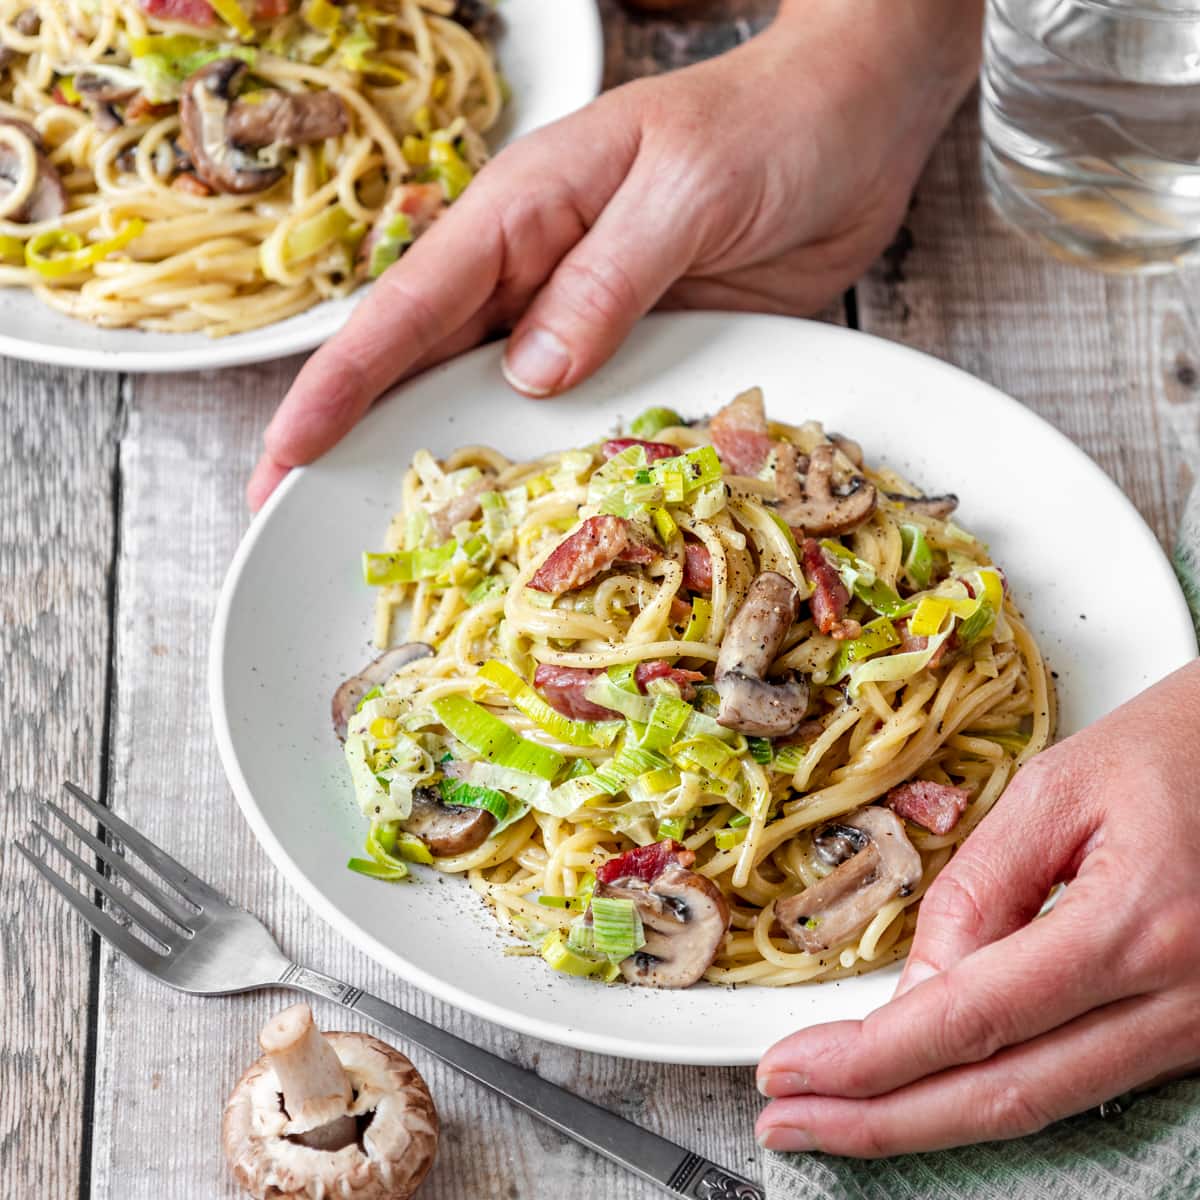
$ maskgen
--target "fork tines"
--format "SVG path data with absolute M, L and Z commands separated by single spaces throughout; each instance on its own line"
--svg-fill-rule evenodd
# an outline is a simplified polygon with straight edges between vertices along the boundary
M 155 945 L 148 945 L 106 912 L 99 899 L 88 896 L 53 869 L 28 846 L 17 843 L 17 848 L 43 877 L 99 934 L 145 969 L 154 971 L 194 933 L 196 922 L 204 907 L 222 899 L 218 893 L 76 785 L 67 781 L 65 789 L 106 829 L 154 870 L 181 899 L 154 882 L 128 860 L 125 855 L 88 830 L 53 801 L 47 801 L 44 808 L 93 853 L 108 872 L 102 873 L 36 819 L 32 822 L 44 840 L 79 871 L 110 904 Z M 121 880 L 157 908 L 161 916 L 152 912 L 128 891 L 115 885 Z

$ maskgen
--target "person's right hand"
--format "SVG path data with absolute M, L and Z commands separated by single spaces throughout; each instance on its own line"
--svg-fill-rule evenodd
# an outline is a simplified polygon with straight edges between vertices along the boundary
M 484 169 L 453 208 L 377 281 L 346 327 L 308 361 L 265 433 L 265 451 L 247 488 L 250 506 L 257 509 L 290 468 L 310 461 L 335 444 L 390 383 L 478 343 L 493 331 L 514 327 L 504 365 L 509 383 L 530 397 L 552 396 L 585 379 L 613 353 L 635 321 L 655 305 L 798 313 L 814 312 L 852 282 L 884 247 L 903 216 L 910 191 L 931 144 L 971 78 L 977 54 L 979 0 L 919 0 L 899 7 L 890 0 L 790 0 L 770 30 L 730 53 L 700 65 L 619 88 L 579 112 L 510 146 Z

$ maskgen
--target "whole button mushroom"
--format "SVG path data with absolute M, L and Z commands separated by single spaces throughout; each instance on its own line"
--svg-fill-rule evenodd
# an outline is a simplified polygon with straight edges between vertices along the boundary
M 259 1041 L 265 1053 L 241 1078 L 228 1101 L 221 1126 L 225 1155 L 240 1185 L 258 1200 L 307 1197 L 311 1200 L 408 1200 L 421 1184 L 435 1157 L 439 1133 L 437 1112 L 423 1079 L 406 1056 L 371 1035 L 346 1032 L 320 1033 L 308 1005 L 300 1002 L 278 1014 L 262 1030 Z

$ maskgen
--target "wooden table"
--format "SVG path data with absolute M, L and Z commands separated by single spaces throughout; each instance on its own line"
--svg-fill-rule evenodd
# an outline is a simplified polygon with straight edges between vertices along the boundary
M 300 364 L 296 359 L 222 373 L 148 377 L 92 374 L 0 361 L 0 707 L 4 711 L 0 964 L 0 1191 L 21 1198 L 233 1197 L 217 1141 L 220 1113 L 231 1084 L 255 1054 L 256 1033 L 283 993 L 199 1001 L 159 987 L 89 936 L 78 919 L 44 891 L 10 844 L 65 777 L 77 780 L 267 921 L 292 956 L 372 990 L 736 1170 L 760 1174 L 750 1127 L 760 1104 L 748 1070 L 646 1066 L 563 1050 L 483 1023 L 404 985 L 333 935 L 287 888 L 249 832 L 226 785 L 211 736 L 205 683 L 208 631 L 220 580 L 248 520 L 241 493 L 266 421 Z M 833 318 L 942 356 L 1023 400 L 1083 446 L 1121 486 L 1167 545 L 1200 460 L 1200 292 L 1193 277 L 1122 280 L 1051 263 L 1005 230 L 986 208 L 977 173 L 977 125 L 971 101 L 946 135 L 925 174 L 907 227 Z M 657 1194 L 420 1054 L 413 1054 L 438 1100 L 444 1124 L 443 1152 L 422 1194 L 427 1200 L 639 1199 Z M 725 16 L 671 21 L 629 18 L 606 0 L 610 83 L 719 52 L 762 27 L 773 5 L 767 0 L 711 5 Z M 343 1024 L 344 1014 L 326 1006 L 317 1019 Z

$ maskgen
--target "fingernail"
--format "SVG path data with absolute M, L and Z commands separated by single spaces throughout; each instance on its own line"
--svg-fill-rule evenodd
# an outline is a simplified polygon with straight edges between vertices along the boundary
M 570 357 L 566 347 L 556 335 L 546 329 L 534 328 L 523 334 L 509 346 L 502 363 L 502 369 L 506 379 L 516 389 L 532 396 L 547 396 L 560 384 L 570 368 Z
M 806 1093 L 808 1085 L 807 1077 L 793 1072 L 771 1071 L 756 1078 L 756 1086 L 762 1095 L 771 1098 Z
M 816 1141 L 804 1130 L 789 1126 L 771 1126 L 757 1135 L 758 1144 L 765 1149 L 778 1152 L 794 1152 L 809 1151 L 816 1148 Z
M 937 969 L 931 965 L 921 960 L 909 959 L 907 963 L 900 982 L 895 990 L 895 998 L 900 996 L 938 973 Z

